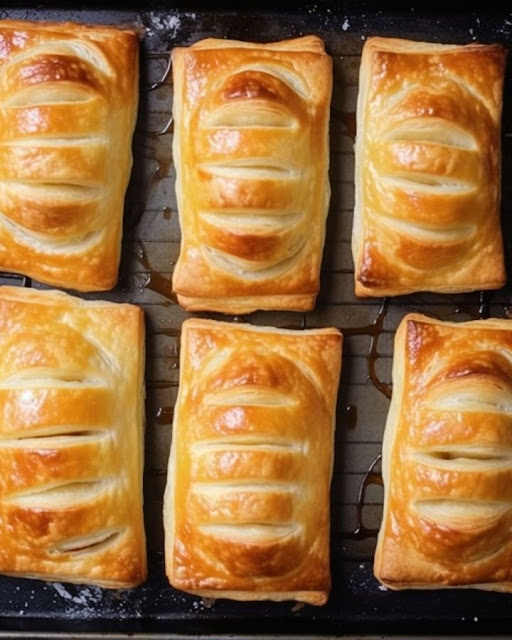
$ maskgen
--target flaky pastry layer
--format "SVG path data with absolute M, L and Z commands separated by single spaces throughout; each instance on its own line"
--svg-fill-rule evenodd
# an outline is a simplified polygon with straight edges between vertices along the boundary
M 173 587 L 204 597 L 243 600 L 296 600 L 318 605 L 325 604 L 330 590 L 329 541 L 330 516 L 329 491 L 332 471 L 335 410 L 340 371 L 342 335 L 335 329 L 295 331 L 208 320 L 188 319 L 183 323 L 180 362 L 180 387 L 174 414 L 173 434 L 164 507 L 166 573 Z
M 501 139 L 502 90 L 506 53 L 502 46 L 473 44 L 461 46 L 417 42 L 400 39 L 374 37 L 366 40 L 361 61 L 357 114 L 355 197 L 352 248 L 355 267 L 355 293 L 359 296 L 392 296 L 421 291 L 456 292 L 500 288 L 506 281 L 500 218 Z
M 328 126 L 332 79 L 331 60 L 318 36 L 308 36 L 280 42 L 263 44 L 208 38 L 187 48 L 177 47 L 172 52 L 174 90 L 173 108 L 174 128 L 173 151 L 176 170 L 176 191 L 182 236 L 180 255 L 173 274 L 173 288 L 181 305 L 189 310 L 207 310 L 228 313 L 245 313 L 260 309 L 307 310 L 313 308 L 318 290 L 330 189 L 328 179 Z
M 141 310 L 135 305 L 87 301 L 56 291 L 43 291 L 5 286 L 0 288 L 0 572 L 21 577 L 92 584 L 110 588 L 127 588 L 141 583 L 147 574 L 142 502 L 144 403 L 144 318 Z
M 66 22 L 62 23 L 1 20 L 0 25 L 0 243 L 0 271 L 16 272 L 55 286 L 84 291 L 110 290 L 117 282 L 121 247 L 124 199 L 132 164 L 131 146 L 138 106 L 138 34 L 133 30 L 104 26 L 91 26 Z
M 420 588 L 431 589 L 463 587 L 502 591 L 512 591 L 512 544 L 510 533 L 512 522 L 512 321 L 494 319 L 457 323 L 442 322 L 419 314 L 409 314 L 403 319 L 396 334 L 393 367 L 393 394 L 383 441 L 382 466 L 385 493 L 383 519 L 378 538 L 374 564 L 375 576 L 390 589 Z

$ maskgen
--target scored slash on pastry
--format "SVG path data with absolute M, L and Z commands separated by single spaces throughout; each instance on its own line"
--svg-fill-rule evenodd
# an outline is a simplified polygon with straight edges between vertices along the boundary
M 42 282 L 80 291 L 97 291 L 110 289 L 117 283 L 120 254 L 124 198 L 132 164 L 131 140 L 137 114 L 138 92 L 138 36 L 134 30 L 80 24 L 0 20 L 0 38 L 2 42 L 2 59 L 0 63 L 0 100 L 2 107 L 0 134 L 0 270 L 22 273 Z
M 390 589 L 464 587 L 503 591 L 512 591 L 512 567 L 510 541 L 510 528 L 512 521 L 512 440 L 511 435 L 512 385 L 512 329 L 509 320 L 487 319 L 456 324 L 435 320 L 419 314 L 410 314 L 402 320 L 396 335 L 393 368 L 393 394 L 383 441 L 384 514 L 376 549 L 374 567 L 376 577 Z
M 335 329 L 295 331 L 208 320 L 188 319 L 183 324 L 180 367 L 180 385 L 176 408 L 164 506 L 166 572 L 172 587 L 205 597 L 241 600 L 296 600 L 318 605 L 325 604 L 330 591 L 329 548 L 329 490 L 332 471 L 335 408 L 341 363 L 341 334 Z M 315 428 L 311 427 L 311 415 L 315 415 Z
M 263 44 L 213 39 L 202 40 L 187 48 L 179 47 L 172 51 L 174 88 L 173 112 L 175 125 L 173 145 L 177 176 L 176 189 L 182 237 L 180 255 L 173 274 L 173 288 L 185 309 L 245 313 L 259 309 L 284 309 L 307 310 L 313 308 L 319 287 L 319 277 L 330 192 L 328 180 L 328 121 L 332 79 L 331 61 L 319 37 L 309 36 L 280 42 Z
M 366 41 L 361 61 L 357 116 L 354 222 L 352 236 L 352 250 L 355 267 L 355 293 L 359 296 L 390 296 L 422 291 L 459 292 L 498 288 L 506 282 L 500 219 L 501 126 L 502 90 L 506 52 L 500 45 L 443 45 L 388 38 L 373 37 Z
M 145 579 L 147 570 L 142 507 L 142 459 L 144 412 L 144 322 L 141 310 L 133 305 L 85 301 L 57 291 L 43 291 L 4 286 L 0 291 L 0 573 L 32 578 L 92 584 L 108 588 L 125 588 L 137 585 Z

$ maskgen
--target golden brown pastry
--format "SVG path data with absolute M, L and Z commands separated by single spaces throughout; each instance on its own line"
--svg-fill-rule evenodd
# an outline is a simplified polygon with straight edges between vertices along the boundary
M 332 80 L 331 59 L 325 52 L 323 42 L 315 35 L 275 43 L 263 44 L 208 38 L 187 48 L 175 48 L 172 55 L 174 86 L 174 128 L 173 151 L 177 175 L 176 188 L 182 238 L 180 255 L 173 274 L 173 286 L 181 305 L 190 310 L 208 310 L 229 313 L 244 313 L 259 309 L 281 309 L 308 310 L 313 308 L 319 288 L 319 278 L 330 192 L 328 180 L 328 122 Z
M 391 296 L 420 291 L 456 292 L 498 288 L 506 282 L 500 221 L 500 197 L 502 89 L 506 51 L 501 45 L 444 45 L 376 37 L 365 42 L 361 64 L 357 116 L 355 200 L 352 246 L 355 268 L 355 291 L 358 296 Z
M 391 589 L 415 588 L 470 587 L 491 590 L 512 591 L 512 541 L 510 533 L 512 522 L 512 321 L 494 319 L 457 323 L 441 322 L 416 313 L 403 318 L 396 335 L 393 368 L 393 394 L 384 437 L 382 465 L 385 495 L 384 512 L 375 555 L 375 576 Z
M 141 310 L 134 305 L 85 301 L 57 291 L 41 291 L 12 287 L 0 287 L 0 572 L 22 577 L 92 584 L 110 588 L 127 588 L 139 583 L 146 578 L 146 557 L 142 507 L 144 388 L 144 318 Z
M 330 587 L 329 550 L 329 490 L 332 471 L 335 408 L 340 371 L 342 335 L 335 329 L 295 331 L 190 318 L 183 323 L 180 368 L 180 385 L 175 416 L 164 511 L 166 572 L 173 587 L 201 596 L 242 600 L 296 600 L 318 605 L 326 603 Z
M 131 141 L 137 113 L 138 91 L 138 35 L 132 30 L 74 24 L 2 20 L 0 24 L 0 98 L 2 105 L 0 119 L 0 270 L 20 273 L 50 284 L 83 291 L 107 290 L 117 283 L 121 243 L 124 197 L 132 165 Z

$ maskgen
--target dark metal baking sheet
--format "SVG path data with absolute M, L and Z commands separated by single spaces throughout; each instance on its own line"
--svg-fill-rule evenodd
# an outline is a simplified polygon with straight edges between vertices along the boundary
M 372 574 L 372 556 L 383 506 L 377 461 L 369 474 L 380 450 L 388 405 L 393 335 L 401 316 L 416 309 L 444 319 L 463 320 L 488 315 L 506 318 L 512 301 L 510 285 L 495 293 L 441 296 L 425 294 L 387 300 L 357 300 L 353 294 L 350 242 L 353 200 L 353 142 L 359 57 L 365 38 L 375 34 L 448 42 L 500 42 L 509 47 L 512 41 L 512 14 L 481 9 L 439 14 L 416 9 L 393 11 L 363 2 L 310 2 L 290 11 L 278 10 L 269 2 L 249 11 L 245 3 L 227 3 L 215 12 L 198 3 L 139 2 L 139 10 L 124 10 L 118 3 L 84 3 L 71 11 L 55 2 L 27 9 L 5 3 L 0 17 L 64 20 L 137 25 L 142 38 L 140 111 L 134 142 L 134 169 L 127 199 L 120 282 L 112 292 L 84 296 L 141 304 L 147 317 L 147 420 L 145 480 L 145 511 L 149 558 L 149 581 L 135 590 L 114 592 L 92 587 L 0 577 L 0 630 L 9 634 L 36 632 L 104 633 L 328 635 L 355 634 L 454 634 L 488 635 L 512 628 L 512 596 L 470 590 L 389 592 L 379 587 Z M 243 320 L 280 326 L 338 326 L 345 332 L 344 361 L 338 408 L 335 467 L 332 489 L 332 593 L 326 606 L 318 608 L 287 603 L 239 603 L 222 600 L 212 603 L 172 590 L 163 571 L 162 500 L 172 428 L 172 409 L 177 390 L 180 325 L 187 314 L 172 301 L 170 279 L 180 240 L 175 198 L 171 149 L 172 131 L 169 120 L 172 96 L 167 70 L 169 49 L 210 36 L 270 41 L 308 33 L 321 35 L 334 61 L 334 89 L 331 125 L 331 171 L 332 196 L 319 300 L 311 313 L 255 313 Z M 509 274 L 511 269 L 512 79 L 507 72 L 503 124 L 503 218 Z M 36 282 L 5 276 L 0 282 L 45 288 Z

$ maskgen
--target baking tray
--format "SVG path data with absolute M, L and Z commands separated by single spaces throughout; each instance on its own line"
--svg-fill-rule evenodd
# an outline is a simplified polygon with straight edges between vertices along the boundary
M 365 38 L 371 35 L 397 36 L 446 42 L 512 42 L 512 14 L 475 10 L 437 14 L 412 8 L 400 11 L 380 10 L 364 2 L 302 4 L 290 13 L 259 2 L 259 11 L 249 11 L 243 3 L 226 3 L 215 12 L 198 3 L 139 3 L 138 10 L 123 10 L 118 3 L 85 3 L 70 11 L 57 2 L 23 9 L 4 3 L 0 17 L 62 20 L 139 26 L 142 40 L 140 110 L 134 141 L 134 168 L 126 202 L 124 238 L 119 285 L 111 292 L 83 296 L 141 304 L 147 318 L 147 417 L 145 471 L 145 517 L 148 540 L 149 581 L 130 591 L 110 591 L 92 587 L 0 577 L 0 633 L 11 636 L 64 631 L 73 635 L 102 633 L 223 634 L 321 635 L 364 634 L 496 634 L 512 627 L 512 595 L 467 590 L 390 592 L 380 587 L 372 574 L 372 560 L 382 509 L 382 491 L 378 459 L 389 401 L 393 335 L 399 320 L 413 309 L 439 318 L 460 321 L 485 316 L 508 317 L 512 305 L 511 286 L 496 292 L 445 296 L 426 294 L 383 300 L 357 300 L 353 293 L 353 269 L 350 247 L 353 201 L 355 111 L 360 54 Z M 208 36 L 270 41 L 311 33 L 320 34 L 334 60 L 334 87 L 331 124 L 331 199 L 321 281 L 321 291 L 315 310 L 307 314 L 262 312 L 242 317 L 247 322 L 297 328 L 337 325 L 346 336 L 341 386 L 339 394 L 334 476 L 332 486 L 332 591 L 328 603 L 320 608 L 292 603 L 239 603 L 222 600 L 208 602 L 171 589 L 165 577 L 163 565 L 162 502 L 172 429 L 172 413 L 177 391 L 180 326 L 187 315 L 174 301 L 169 280 L 178 254 L 180 235 L 176 206 L 171 149 L 172 125 L 170 118 L 172 91 L 168 52 L 174 45 L 187 45 Z M 503 124 L 503 221 L 508 269 L 511 276 L 512 78 L 507 70 Z M 0 283 L 46 288 L 39 283 L 15 276 L 0 276 Z M 216 314 L 196 314 L 217 319 Z

